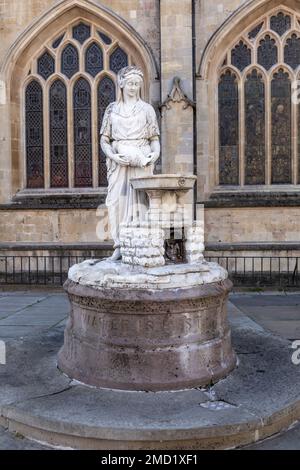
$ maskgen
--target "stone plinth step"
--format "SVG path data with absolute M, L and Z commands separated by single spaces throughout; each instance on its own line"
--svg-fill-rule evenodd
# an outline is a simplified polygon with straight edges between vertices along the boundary
M 234 322 L 232 326 L 233 344 L 239 359 L 239 365 L 229 377 L 206 389 L 196 389 L 171 392 L 136 392 L 114 391 L 89 387 L 70 380 L 57 370 L 56 361 L 58 351 L 63 342 L 62 328 L 56 328 L 43 335 L 36 335 L 17 341 L 12 341 L 7 345 L 9 362 L 0 368 L 0 424 L 23 435 L 52 445 L 83 449 L 227 449 L 252 443 L 270 436 L 288 427 L 300 418 L 300 367 L 292 364 L 291 358 L 292 352 L 289 342 L 255 327 L 250 323 Z

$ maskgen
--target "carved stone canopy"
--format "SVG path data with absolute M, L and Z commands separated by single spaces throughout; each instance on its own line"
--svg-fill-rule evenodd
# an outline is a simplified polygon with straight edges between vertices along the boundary
M 181 79 L 177 76 L 173 78 L 173 83 L 171 91 L 168 95 L 168 96 L 165 100 L 161 105 L 160 108 L 166 107 L 168 110 L 171 109 L 170 103 L 171 105 L 172 101 L 174 103 L 178 103 L 183 102 L 183 109 L 187 109 L 190 105 L 193 108 L 195 108 L 195 102 L 190 99 L 183 91 L 181 85 Z

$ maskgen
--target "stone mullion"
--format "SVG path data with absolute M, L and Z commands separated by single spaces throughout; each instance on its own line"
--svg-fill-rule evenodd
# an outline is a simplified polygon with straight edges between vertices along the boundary
M 99 149 L 98 142 L 98 118 L 97 113 L 98 115 L 97 91 L 97 87 L 94 80 L 91 84 L 91 96 L 92 100 L 91 107 L 92 131 L 92 167 L 93 187 L 95 188 L 99 186 L 99 162 L 98 147 Z
M 239 115 L 239 124 L 240 122 L 239 129 L 239 186 L 245 186 L 245 88 L 246 74 L 240 78 L 238 88 Z
M 291 88 L 291 135 L 292 133 L 291 144 L 292 148 L 291 149 L 291 156 L 292 160 L 291 164 L 292 174 L 292 182 L 293 184 L 297 184 L 297 172 L 298 166 L 297 162 L 298 148 L 298 134 L 299 130 L 297 128 L 297 120 L 298 114 L 297 109 L 297 105 L 293 103 L 293 88 Z M 295 80 L 295 77 L 291 77 L 291 87 L 293 83 L 293 80 Z
M 265 101 L 266 123 L 266 172 L 265 183 L 270 186 L 271 182 L 271 177 L 272 155 L 272 144 L 271 140 L 272 136 L 271 121 L 271 105 L 272 107 L 271 98 L 271 78 L 273 77 L 268 76 L 266 80 L 265 93 Z
M 51 188 L 50 173 L 50 122 L 49 115 L 50 111 L 49 94 L 49 86 L 43 85 L 43 116 L 44 138 L 44 185 L 45 189 Z
M 67 99 L 68 107 L 67 105 L 68 128 L 68 171 L 69 187 L 74 189 L 74 128 L 73 105 L 73 86 L 67 85 Z

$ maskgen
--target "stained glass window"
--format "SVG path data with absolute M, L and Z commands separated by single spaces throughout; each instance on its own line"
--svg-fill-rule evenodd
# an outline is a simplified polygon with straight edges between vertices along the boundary
M 53 41 L 52 46 L 54 49 L 58 48 L 62 41 L 65 36 L 65 33 L 63 33 L 63 34 L 58 37 L 58 38 Z
M 291 18 L 290 16 L 283 13 L 284 12 L 279 12 L 278 14 L 271 17 L 270 20 L 270 29 L 274 31 L 281 36 L 287 31 L 291 28 Z
M 67 123 L 67 90 L 65 85 L 61 80 L 57 80 L 50 86 L 49 98 L 50 120 L 50 187 L 68 187 L 68 143 L 67 134 L 68 130 Z
M 103 33 L 99 31 L 98 32 L 99 36 L 106 45 L 110 45 L 112 43 L 112 39 L 110 37 Z
M 61 70 L 63 74 L 70 78 L 76 73 L 79 71 L 79 55 L 77 49 L 74 45 L 70 44 L 68 44 L 64 49 L 62 53 L 61 60 Z
M 55 69 L 55 61 L 51 54 L 49 52 L 45 52 L 38 60 L 38 74 L 44 78 L 46 80 L 54 73 Z
M 230 71 L 228 71 L 222 75 L 219 84 L 219 143 L 219 179 L 221 185 L 237 185 L 239 182 L 239 125 L 238 112 L 239 108 L 238 85 L 236 76 Z
M 288 74 L 281 69 L 276 73 L 274 75 L 271 85 L 271 105 L 272 127 L 272 134 L 271 138 L 272 142 L 272 184 L 287 184 L 292 182 L 291 179 L 291 83 Z
M 75 183 L 75 187 L 89 187 L 93 185 L 92 176 L 92 141 L 91 118 L 91 89 L 87 80 L 83 78 L 79 78 L 74 86 L 73 95 L 74 125 L 74 158 L 75 174 L 74 179 Z
M 44 185 L 44 147 L 43 124 L 43 93 L 42 88 L 39 82 L 34 80 L 27 85 L 25 95 L 26 130 L 26 158 L 27 180 L 27 188 L 42 188 Z
M 278 60 L 278 50 L 276 45 L 276 41 L 268 35 L 266 35 L 265 38 L 260 41 L 260 45 L 258 48 L 257 58 L 258 64 L 262 65 L 266 70 L 269 70 L 272 66 L 276 64 Z
M 99 82 L 98 89 L 98 135 L 100 135 L 100 130 L 103 117 L 106 108 L 111 102 L 115 101 L 115 87 L 114 83 L 110 77 L 105 77 Z M 106 158 L 101 148 L 99 139 L 99 186 L 107 186 L 107 179 Z
M 247 77 L 245 84 L 245 184 L 265 184 L 265 87 L 262 75 L 255 70 L 253 70 Z
M 48 42 L 44 51 L 27 66 L 26 70 L 39 76 L 27 85 L 25 91 L 25 117 L 27 188 L 66 188 L 70 186 L 77 188 L 90 187 L 94 185 L 107 186 L 106 159 L 100 147 L 100 129 L 106 107 L 116 99 L 116 74 L 122 68 L 133 62 L 125 50 L 118 45 L 117 39 L 103 32 L 87 21 L 79 21 L 66 25 L 63 30 L 58 30 Z M 48 96 L 44 99 L 43 85 Z M 44 168 L 49 169 L 44 175 Z M 96 103 L 92 104 L 92 96 Z M 46 121 L 48 129 L 44 129 Z M 109 47 L 113 43 L 113 48 Z
M 89 38 L 91 33 L 91 29 L 89 25 L 86 24 L 81 22 L 73 28 L 73 38 L 80 42 L 80 44 L 82 44 Z
M 288 37 L 286 44 L 284 48 L 284 59 L 285 63 L 289 65 L 294 69 L 296 69 L 300 64 L 300 37 L 296 34 L 292 34 L 292 35 L 289 39 Z
M 248 35 L 249 39 L 254 39 L 256 38 L 258 34 L 261 30 L 263 26 L 264 22 L 262 22 L 260 23 L 249 32 Z
M 242 41 L 240 41 L 231 52 L 231 63 L 241 71 L 243 71 L 247 66 L 251 64 L 251 51 L 246 44 Z
M 297 84 L 300 77 L 300 22 L 297 13 L 279 11 L 265 14 L 249 27 L 247 31 L 233 42 L 234 46 L 223 52 L 220 62 L 219 79 L 219 143 L 219 180 L 221 185 L 266 185 L 300 184 L 300 104 L 296 103 L 298 109 L 293 111 L 294 96 L 299 97 Z M 234 73 L 232 66 L 238 68 L 240 73 Z M 250 61 L 252 66 L 251 71 L 247 70 Z M 293 168 L 298 168 L 298 174 L 294 174 Z M 223 61 L 226 52 L 227 60 Z
M 117 74 L 119 70 L 128 65 L 128 57 L 126 53 L 119 47 L 117 47 L 113 52 L 110 57 L 110 70 Z
M 97 43 L 93 42 L 88 48 L 86 52 L 85 59 L 85 69 L 90 75 L 94 77 L 100 72 L 103 70 L 103 53 L 101 48 Z

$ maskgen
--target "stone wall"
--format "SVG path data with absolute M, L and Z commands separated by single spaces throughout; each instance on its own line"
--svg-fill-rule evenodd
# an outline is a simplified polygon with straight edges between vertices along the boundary
M 175 98 L 162 108 L 162 126 L 163 170 L 170 172 L 193 172 L 194 147 L 193 64 L 199 73 L 196 82 L 196 115 L 198 195 L 198 202 L 208 200 L 216 185 L 216 103 L 215 98 L 216 88 L 211 85 L 216 82 L 216 72 L 213 61 L 221 55 L 238 30 L 246 27 L 255 17 L 280 3 L 279 0 L 256 1 L 238 0 L 195 0 L 196 53 L 194 65 L 192 54 L 192 4 L 191 0 L 102 0 L 85 3 L 98 4 L 108 8 L 125 21 L 139 34 L 147 47 L 151 49 L 161 75 L 161 83 L 154 80 L 148 85 L 152 88 L 151 99 L 155 104 L 168 102 L 168 97 L 173 89 L 173 78 L 179 75 L 182 95 L 175 90 Z M 20 139 L 20 122 L 22 118 L 17 102 L 8 103 L 12 92 L 2 70 L 3 62 L 10 48 L 31 23 L 52 8 L 63 2 L 52 0 L 0 0 L 0 204 L 9 204 L 16 191 L 24 188 L 24 146 Z M 10 242 L 14 243 L 29 242 L 94 243 L 100 239 L 108 241 L 109 235 L 106 211 L 100 224 L 95 210 L 89 209 L 10 210 L 8 206 L 0 214 L 0 242 Z M 248 208 L 220 207 L 206 207 L 206 243 L 223 243 L 295 241 L 299 240 L 300 218 L 300 207 L 269 207 L 265 206 Z M 205 55 L 210 39 L 219 33 L 220 37 L 210 55 Z M 297 7 L 297 2 L 290 0 L 281 0 L 285 5 Z M 252 9 L 249 16 L 246 9 L 257 4 L 257 13 Z M 16 72 L 21 77 L 24 72 L 20 67 Z M 100 236 L 95 235 L 97 224 L 100 229 Z M 239 12 L 242 6 L 245 10 L 243 16 Z M 199 67 L 204 56 L 205 65 Z M 231 16 L 231 21 L 224 24 Z M 220 32 L 224 31 L 224 38 Z

